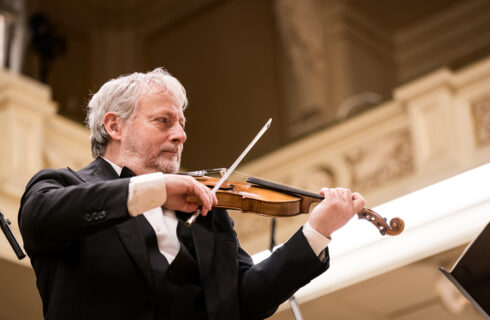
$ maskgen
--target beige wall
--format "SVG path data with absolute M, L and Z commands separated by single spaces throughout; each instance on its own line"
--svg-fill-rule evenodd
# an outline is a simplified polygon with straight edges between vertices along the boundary
M 490 161 L 489 107 L 490 58 L 455 72 L 443 68 L 396 89 L 393 100 L 335 126 L 323 130 L 246 164 L 241 169 L 248 173 L 315 192 L 321 186 L 342 186 L 361 191 L 368 200 L 369 208 Z M 5 216 L 11 220 L 14 233 L 19 236 L 16 218 L 20 197 L 27 181 L 36 171 L 46 167 L 58 168 L 68 165 L 74 168 L 80 168 L 90 161 L 89 138 L 87 129 L 56 114 L 49 88 L 27 78 L 2 71 L 0 75 L 0 119 L 2 156 L 0 160 L 0 206 Z M 233 213 L 237 231 L 244 248 L 252 253 L 267 249 L 269 245 L 269 218 Z M 22 273 L 28 279 L 34 279 L 26 258 L 18 267 L 17 261 L 6 241 L 0 243 L 0 255 L 4 261 L 6 272 L 2 275 L 6 290 L 14 290 L 15 295 L 25 296 L 39 310 L 40 305 L 32 282 L 25 282 L 20 286 L 7 275 L 14 272 Z M 279 220 L 276 239 L 279 243 L 284 241 L 307 220 L 305 216 Z M 31 308 L 25 314 L 18 305 L 14 304 L 3 313 L 6 319 L 12 318 L 11 314 L 19 313 L 18 319 L 31 319 Z M 464 237 L 448 238 L 439 251 L 462 245 L 472 237 L 470 233 Z M 398 214 L 384 211 L 383 215 L 390 219 Z M 365 222 L 359 222 L 376 233 L 377 229 Z M 424 251 L 419 257 L 426 257 L 428 253 Z M 418 260 L 415 254 L 410 261 Z M 429 255 L 440 254 L 437 250 Z
M 443 66 L 462 66 L 490 54 L 489 18 L 490 10 L 487 0 L 453 1 L 440 0 L 431 2 L 417 1 L 396 5 L 388 0 L 376 1 L 367 6 L 363 1 L 323 0 L 294 1 L 284 0 L 249 0 L 163 1 L 88 1 L 32 0 L 27 2 L 31 13 L 42 9 L 57 28 L 58 33 L 66 37 L 68 45 L 66 54 L 54 61 L 48 83 L 53 89 L 54 100 L 58 102 L 60 113 L 81 122 L 83 118 L 83 107 L 92 92 L 108 79 L 124 73 L 146 70 L 163 65 L 178 77 L 188 89 L 191 105 L 187 113 L 189 137 L 184 156 L 184 166 L 190 169 L 229 166 L 255 133 L 270 116 L 275 120 L 271 130 L 250 154 L 247 161 L 338 121 L 336 111 L 351 97 L 367 92 L 375 93 L 383 101 L 390 100 L 393 89 L 399 85 Z M 26 74 L 36 76 L 35 60 L 31 50 L 26 65 Z M 359 100 L 352 107 L 354 113 L 380 103 Z
M 274 124 L 264 138 L 253 151 L 252 155 L 266 152 L 273 146 L 281 145 L 281 116 L 277 98 L 276 67 L 274 53 L 275 38 L 273 21 L 271 21 L 270 3 L 266 1 L 236 1 L 226 3 L 204 12 L 197 18 L 176 23 L 170 27 L 165 27 L 154 30 L 144 41 L 145 69 L 150 69 L 163 64 L 182 81 L 187 90 L 190 103 L 186 116 L 188 120 L 187 132 L 189 138 L 184 149 L 183 166 L 192 170 L 229 166 L 270 117 L 274 118 Z
M 490 137 L 487 125 L 489 113 L 490 61 L 489 58 L 457 72 L 441 69 L 398 88 L 394 92 L 394 99 L 356 117 L 293 143 L 245 165 L 241 168 L 244 172 L 315 192 L 323 185 L 348 187 L 363 193 L 368 201 L 367 205 L 373 207 L 469 169 L 488 162 L 490 158 Z M 237 228 L 248 249 L 252 251 L 265 250 L 268 245 L 268 218 L 247 216 L 236 214 Z M 308 218 L 302 216 L 291 219 L 280 219 L 278 223 L 278 239 L 282 242 Z

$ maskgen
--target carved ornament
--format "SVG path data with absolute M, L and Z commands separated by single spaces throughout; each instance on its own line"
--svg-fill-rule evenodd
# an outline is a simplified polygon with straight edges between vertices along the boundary
M 357 191 L 368 191 L 373 188 L 383 185 L 400 178 L 406 175 L 414 170 L 414 160 L 412 156 L 412 144 L 409 131 L 406 129 L 399 131 L 387 134 L 363 145 L 355 148 L 345 153 L 344 159 L 350 171 L 352 184 L 352 188 Z
M 477 145 L 485 145 L 490 143 L 490 96 L 486 96 L 476 101 L 471 105 L 471 109 L 473 117 L 473 120 Z

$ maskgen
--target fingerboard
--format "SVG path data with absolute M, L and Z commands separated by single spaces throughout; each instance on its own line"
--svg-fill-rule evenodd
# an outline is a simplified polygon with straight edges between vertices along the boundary
M 268 181 L 267 181 L 253 177 L 250 177 L 245 180 L 249 183 L 255 184 L 261 187 L 266 188 L 272 190 L 280 191 L 288 194 L 295 195 L 300 195 L 309 197 L 321 200 L 325 198 L 322 195 L 295 188 L 288 186 L 282 185 Z

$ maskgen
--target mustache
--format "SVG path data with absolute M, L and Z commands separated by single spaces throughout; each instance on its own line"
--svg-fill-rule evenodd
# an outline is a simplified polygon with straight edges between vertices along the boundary
M 167 152 L 174 153 L 179 153 L 181 152 L 183 148 L 178 146 L 167 146 L 169 147 L 165 147 L 160 150 L 161 153 Z

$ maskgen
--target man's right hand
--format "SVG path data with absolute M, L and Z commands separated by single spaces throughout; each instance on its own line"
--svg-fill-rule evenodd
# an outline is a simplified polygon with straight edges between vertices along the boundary
M 193 212 L 197 210 L 199 206 L 199 204 L 188 202 L 187 199 L 190 196 L 194 196 L 200 199 L 202 204 L 201 213 L 204 217 L 212 208 L 212 206 L 218 203 L 216 195 L 212 193 L 210 189 L 198 182 L 193 177 L 173 174 L 166 174 L 165 179 L 167 198 L 163 206 L 171 210 L 175 210 L 187 212 Z

